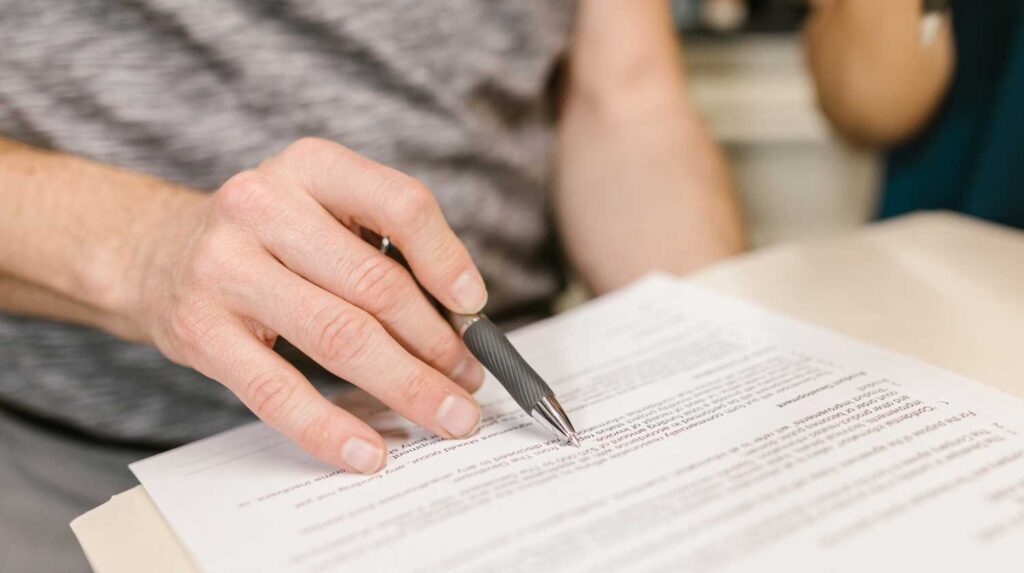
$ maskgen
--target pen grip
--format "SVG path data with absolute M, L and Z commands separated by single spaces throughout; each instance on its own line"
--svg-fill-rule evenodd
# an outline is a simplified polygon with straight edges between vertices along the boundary
M 522 409 L 531 415 L 534 407 L 539 400 L 552 394 L 550 387 L 511 344 L 503 332 L 484 316 L 482 316 L 465 330 L 463 338 L 467 347 L 483 366 L 495 376 Z

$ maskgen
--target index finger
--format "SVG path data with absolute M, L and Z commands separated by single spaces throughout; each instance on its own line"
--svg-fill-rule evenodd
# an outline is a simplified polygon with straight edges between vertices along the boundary
M 317 139 L 305 139 L 295 143 L 279 156 L 280 164 L 275 173 L 301 186 L 336 218 L 347 226 L 359 225 L 389 238 L 401 250 L 418 281 L 443 305 L 454 312 L 469 314 L 481 311 L 487 300 L 487 292 L 481 275 L 465 247 L 446 222 L 440 207 L 430 190 L 414 178 L 364 157 L 336 143 Z

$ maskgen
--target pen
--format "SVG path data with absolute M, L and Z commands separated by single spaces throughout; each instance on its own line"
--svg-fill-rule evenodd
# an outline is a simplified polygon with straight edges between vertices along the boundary
M 435 307 L 439 309 L 463 340 L 469 350 L 501 384 L 523 410 L 554 435 L 572 445 L 579 447 L 579 440 L 573 425 L 551 389 L 543 379 L 526 361 L 497 326 L 483 313 L 465 315 L 451 312 L 438 303 L 422 286 L 421 289 Z M 388 237 L 379 237 L 379 250 L 409 270 L 409 265 L 397 248 L 393 245 Z

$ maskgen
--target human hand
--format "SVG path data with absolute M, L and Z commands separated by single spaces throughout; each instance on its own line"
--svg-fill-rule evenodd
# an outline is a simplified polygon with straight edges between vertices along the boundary
M 390 238 L 403 253 L 420 283 L 447 309 L 466 314 L 481 311 L 487 296 L 483 280 L 463 245 L 448 226 L 432 193 L 413 178 L 364 158 L 336 143 L 304 138 L 252 170 L 234 176 L 212 195 L 196 195 L 169 210 L 166 224 L 149 234 L 139 250 L 131 317 L 168 359 L 192 367 L 229 388 L 260 418 L 321 460 L 355 472 L 372 473 L 384 467 L 386 452 L 382 438 L 365 423 L 322 397 L 297 369 L 271 350 L 279 334 L 334 374 L 362 388 L 404 416 L 440 436 L 458 438 L 473 434 L 481 414 L 470 393 L 480 386 L 485 373 L 450 326 L 429 303 L 407 271 L 357 236 L 361 227 Z

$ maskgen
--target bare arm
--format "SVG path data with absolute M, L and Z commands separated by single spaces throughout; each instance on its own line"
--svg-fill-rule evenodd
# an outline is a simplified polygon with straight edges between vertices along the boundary
M 569 256 L 591 288 L 600 294 L 656 268 L 682 274 L 743 249 L 743 235 L 724 160 L 699 120 L 685 94 L 681 56 L 667 1 L 629 2 L 614 0 L 581 1 L 571 51 L 558 143 L 556 209 Z
M 954 64 L 953 37 L 948 17 L 932 41 L 923 43 L 921 36 L 922 0 L 820 0 L 815 8 L 805 30 L 806 49 L 821 108 L 840 133 L 855 142 L 871 145 L 890 145 L 911 136 L 925 125 L 940 104 L 951 80 Z
M 125 338 L 140 340 L 148 338 L 142 327 L 128 318 L 128 309 L 137 305 L 135 285 L 144 261 L 139 260 L 152 245 L 147 244 L 167 225 L 167 218 L 200 195 L 164 181 L 68 155 L 44 151 L 0 138 L 0 308 L 19 313 L 81 323 L 111 331 Z

